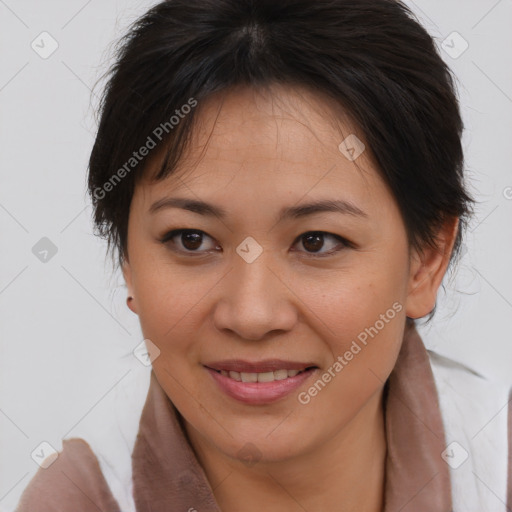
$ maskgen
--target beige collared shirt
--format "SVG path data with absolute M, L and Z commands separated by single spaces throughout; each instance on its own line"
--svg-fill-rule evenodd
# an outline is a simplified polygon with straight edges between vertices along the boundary
M 449 467 L 440 455 L 447 447 L 436 387 L 427 351 L 416 329 L 413 325 L 407 330 L 396 365 L 385 386 L 385 419 L 387 446 L 384 512 L 448 512 L 453 511 Z M 162 511 L 175 511 L 220 512 L 210 485 L 181 427 L 181 417 L 157 381 L 155 374 L 151 372 L 150 386 L 141 416 L 136 441 L 131 455 L 132 465 L 133 497 L 137 512 Z M 63 449 L 56 461 L 46 469 L 39 469 L 25 490 L 18 505 L 17 512 L 73 511 L 78 512 L 121 512 L 103 475 L 97 458 L 85 440 L 74 438 L 63 441 Z M 508 478 L 507 505 L 512 511 L 512 406 L 509 401 L 508 424 Z

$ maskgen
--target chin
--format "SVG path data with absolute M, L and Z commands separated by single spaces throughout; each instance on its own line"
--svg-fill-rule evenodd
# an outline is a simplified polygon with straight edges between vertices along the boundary
M 232 437 L 224 437 L 223 439 L 213 440 L 219 450 L 229 457 L 239 461 L 249 466 L 253 466 L 258 463 L 270 463 L 283 462 L 301 455 L 309 451 L 314 442 L 311 436 L 311 430 L 306 427 L 302 433 L 295 431 L 291 432 L 284 428 L 277 434 L 276 424 L 271 428 L 263 428 L 259 431 L 252 430 L 250 433 L 242 427 L 237 431 L 231 431 Z M 308 438 L 305 438 L 305 434 L 308 434 Z

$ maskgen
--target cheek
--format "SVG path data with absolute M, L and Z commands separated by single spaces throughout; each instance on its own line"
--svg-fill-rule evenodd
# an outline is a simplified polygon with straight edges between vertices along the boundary
M 346 272 L 325 280 L 322 287 L 317 287 L 316 291 L 308 296 L 303 291 L 304 303 L 311 313 L 310 319 L 318 324 L 318 334 L 331 355 L 323 370 L 330 370 L 330 374 L 325 375 L 330 391 L 324 395 L 325 400 L 338 399 L 347 400 L 356 408 L 364 403 L 385 381 L 394 367 L 404 333 L 405 317 L 404 303 L 405 299 L 406 279 L 403 262 L 389 259 L 375 258 L 372 263 L 369 257 L 357 272 Z
M 400 300 L 393 301 L 392 297 L 400 297 L 400 287 L 391 281 L 383 280 L 378 287 L 375 282 L 362 279 L 357 284 L 346 281 L 344 289 L 327 291 L 315 300 L 315 309 L 325 326 L 322 331 L 324 347 L 328 349 L 330 357 L 315 379 L 309 383 L 308 387 L 303 389 L 298 397 L 299 406 L 298 413 L 302 419 L 313 422 L 318 418 L 330 414 L 330 421 L 325 423 L 322 428 L 333 435 L 350 422 L 382 387 L 395 365 L 401 345 L 405 321 L 405 310 Z
M 199 337 L 198 332 L 204 324 L 206 316 L 202 300 L 216 280 L 210 283 L 208 279 L 202 279 L 186 274 L 175 266 L 171 268 L 166 264 L 154 266 L 143 274 L 137 286 L 138 310 L 139 319 L 144 338 L 151 340 L 161 352 L 152 362 L 152 368 L 166 393 L 179 410 L 188 417 L 202 417 L 201 410 L 196 410 L 204 401 L 190 400 L 190 396 L 199 397 L 202 391 L 200 385 L 203 371 L 198 362 L 200 358 L 200 345 L 196 342 Z
M 154 341 L 165 356 L 179 355 L 193 348 L 189 346 L 194 338 L 193 334 L 203 320 L 204 310 L 204 300 L 209 291 L 218 279 L 216 275 L 212 275 L 190 268 L 184 270 L 178 267 L 153 262 L 152 268 L 138 272 L 136 286 L 137 302 L 139 319 L 144 336 Z
M 405 316 L 401 313 L 405 299 L 407 281 L 403 262 L 387 260 L 387 265 L 376 253 L 350 268 L 332 272 L 320 279 L 303 277 L 294 281 L 294 291 L 301 299 L 301 307 L 309 317 L 308 321 L 314 322 L 322 333 L 325 340 L 329 340 L 329 345 L 339 353 L 344 352 L 348 340 L 356 339 L 358 335 L 377 323 L 377 329 L 384 334 L 399 334 Z

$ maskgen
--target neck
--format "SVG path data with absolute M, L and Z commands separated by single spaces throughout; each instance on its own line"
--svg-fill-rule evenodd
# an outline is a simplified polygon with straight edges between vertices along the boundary
M 286 461 L 270 462 L 261 461 L 249 467 L 226 456 L 209 444 L 186 422 L 186 429 L 191 443 L 206 474 L 222 512 L 254 512 L 264 510 L 271 512 L 286 510 L 290 512 L 303 512 L 307 510 L 335 510 L 341 512 L 381 512 L 383 508 L 386 452 L 386 440 L 384 420 L 383 393 L 382 388 L 343 430 L 314 449 Z

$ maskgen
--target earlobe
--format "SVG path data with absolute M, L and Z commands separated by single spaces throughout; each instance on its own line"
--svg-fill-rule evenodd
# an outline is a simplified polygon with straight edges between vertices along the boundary
M 136 304 L 133 287 L 131 266 L 126 258 L 122 265 L 122 271 L 124 279 L 126 284 L 128 296 L 126 301 L 128 307 L 133 313 L 138 314 Z
M 408 292 L 406 303 L 406 315 L 411 318 L 421 318 L 427 315 L 435 308 L 437 293 L 447 269 L 457 235 L 459 222 L 459 218 L 455 217 L 447 220 L 440 229 L 436 238 L 438 248 L 424 247 L 422 251 L 413 251 L 411 258 Z

